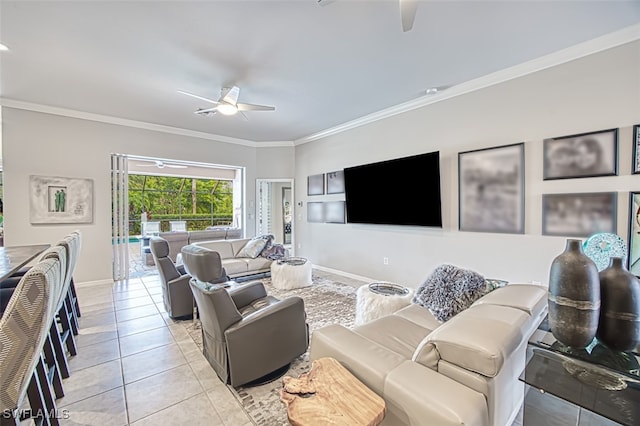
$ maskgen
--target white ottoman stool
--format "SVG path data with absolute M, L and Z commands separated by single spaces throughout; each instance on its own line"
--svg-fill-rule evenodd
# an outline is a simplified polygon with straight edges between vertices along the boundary
M 312 265 L 306 258 L 295 257 L 272 262 L 271 267 L 271 279 L 274 287 L 280 289 L 292 289 L 310 286 L 312 283 Z
M 365 285 L 358 288 L 356 295 L 356 312 L 355 325 L 360 325 L 381 317 L 395 312 L 410 304 L 413 296 L 413 290 L 396 284 L 383 282 L 378 282 Z

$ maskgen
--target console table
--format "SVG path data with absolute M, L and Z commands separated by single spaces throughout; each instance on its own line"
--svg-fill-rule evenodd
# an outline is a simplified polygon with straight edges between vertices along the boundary
M 591 345 L 584 349 L 572 349 L 555 340 L 544 320 L 540 328 L 534 333 L 529 341 L 530 358 L 520 380 L 541 391 L 555 396 L 576 406 L 623 425 L 640 425 L 640 355 L 637 351 L 631 352 L 613 351 L 594 339 Z M 527 425 L 525 408 L 524 425 Z

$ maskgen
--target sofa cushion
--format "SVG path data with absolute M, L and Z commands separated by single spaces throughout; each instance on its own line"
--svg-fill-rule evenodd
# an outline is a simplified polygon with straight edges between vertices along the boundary
M 231 257 L 238 257 L 238 254 L 250 239 L 238 239 L 234 240 L 226 240 L 231 246 L 233 254 Z
M 252 239 L 247 242 L 243 247 L 236 255 L 236 257 L 252 258 L 253 259 L 257 257 L 264 248 L 268 242 L 264 239 L 259 238 L 257 239 Z
M 229 258 L 225 259 L 222 259 L 222 264 L 226 271 L 229 276 L 234 276 L 240 274 L 246 274 L 248 270 L 248 264 L 247 259 L 239 258 Z
M 226 240 L 216 240 L 212 241 L 205 241 L 193 244 L 196 246 L 203 247 L 218 252 L 222 260 L 235 257 L 235 253 L 233 249 L 233 246 L 230 241 Z
M 270 270 L 270 268 L 272 261 L 268 259 L 262 257 L 258 257 L 254 259 L 247 259 L 249 258 L 242 259 L 247 263 L 247 267 L 249 271 L 253 271 Z
M 396 315 L 388 315 L 355 328 L 355 332 L 373 341 L 402 356 L 406 359 L 411 359 L 414 352 L 417 347 L 421 342 L 431 331 L 418 325 L 418 324 Z
M 415 323 L 423 328 L 427 329 L 430 332 L 434 330 L 442 324 L 442 322 L 437 320 L 427 308 L 416 304 L 412 304 L 395 312 L 394 315 L 399 316 L 410 321 Z
M 545 309 L 547 301 L 546 294 L 548 293 L 546 288 L 538 285 L 526 284 L 511 284 L 495 290 L 476 301 L 473 305 L 489 304 L 514 307 L 523 311 L 532 316 L 536 316 Z
M 226 236 L 226 229 L 220 230 L 212 230 L 190 231 L 188 232 L 189 236 L 189 243 L 192 244 L 198 242 L 204 241 L 219 240 L 224 240 Z
M 476 300 L 486 294 L 486 285 L 484 277 L 473 271 L 460 268 L 453 265 L 444 264 L 437 267 L 422 285 L 417 290 L 413 302 L 425 307 L 440 321 L 446 321 L 467 308 Z
M 506 359 L 520 344 L 524 338 L 523 328 L 529 319 L 529 315 L 518 309 L 502 306 L 486 304 L 481 304 L 468 309 L 442 325 L 427 336 L 414 353 L 413 360 L 431 368 L 436 368 L 440 359 L 488 377 L 493 377 L 498 374 Z

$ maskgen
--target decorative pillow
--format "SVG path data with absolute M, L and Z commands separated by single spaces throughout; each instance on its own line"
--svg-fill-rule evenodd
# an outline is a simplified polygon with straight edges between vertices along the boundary
M 485 278 L 486 286 L 486 293 L 488 293 L 498 288 L 499 288 L 503 287 L 509 283 L 508 281 L 497 279 L 493 279 L 487 278 L 486 280 Z
M 453 265 L 444 264 L 437 267 L 422 285 L 418 288 L 412 301 L 428 309 L 437 320 L 444 322 L 466 309 L 476 300 L 486 294 L 487 286 L 484 277 L 476 272 L 459 268 Z
M 255 258 L 261 253 L 265 246 L 267 242 L 265 239 L 259 238 L 257 239 L 252 239 L 248 241 L 245 245 L 238 253 L 235 257 Z

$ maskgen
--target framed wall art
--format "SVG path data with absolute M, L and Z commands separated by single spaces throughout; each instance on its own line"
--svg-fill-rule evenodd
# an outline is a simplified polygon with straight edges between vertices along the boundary
M 324 210 L 322 202 L 307 202 L 307 222 L 312 223 L 320 223 L 324 222 Z
M 633 152 L 632 161 L 633 159 L 632 172 L 634 174 L 640 174 L 640 124 L 633 127 L 633 134 L 632 138 L 633 142 Z
M 346 223 L 346 206 L 345 201 L 331 201 L 327 202 L 311 202 L 307 203 L 307 221 L 310 223 Z
M 344 170 L 338 170 L 340 171 L 330 172 L 326 174 L 327 180 L 327 194 L 331 194 L 344 193 L 345 189 L 344 178 Z
M 346 223 L 346 206 L 345 201 L 332 201 L 324 203 L 324 221 L 327 223 Z
M 595 132 L 548 139 L 543 140 L 543 158 L 544 164 L 543 176 L 545 180 L 607 176 L 617 175 L 618 171 L 617 157 L 618 153 L 618 129 L 611 129 Z
M 524 233 L 524 143 L 516 144 L 458 153 L 459 207 L 459 230 L 464 231 L 495 232 L 504 233 Z
M 630 204 L 629 213 L 629 234 L 628 249 L 629 251 L 628 256 L 629 266 L 628 271 L 636 276 L 640 277 L 640 192 L 631 192 L 630 195 L 629 206 Z
M 308 176 L 307 195 L 324 195 L 324 174 L 317 174 Z
M 93 223 L 93 179 L 36 176 L 32 175 L 29 179 L 30 215 L 30 223 L 35 224 Z
M 616 217 L 617 193 L 613 192 L 595 193 L 549 194 L 543 194 L 543 222 L 542 231 L 543 235 L 587 237 L 593 234 L 603 232 L 616 234 Z

